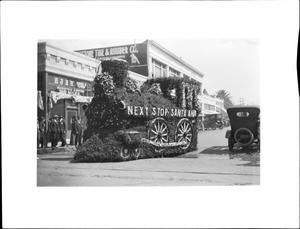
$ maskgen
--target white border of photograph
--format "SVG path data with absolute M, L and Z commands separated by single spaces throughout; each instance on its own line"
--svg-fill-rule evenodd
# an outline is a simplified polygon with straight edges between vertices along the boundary
M 195 1 L 135 2 L 104 2 L 1 2 L 1 85 L 2 115 L 3 227 L 54 227 L 103 227 L 108 228 L 119 227 L 206 227 L 299 227 L 299 96 L 297 86 L 296 59 L 299 22 L 298 1 L 215 1 L 199 2 Z M 173 187 L 37 187 L 36 140 L 37 43 L 39 39 L 135 39 L 144 38 L 167 39 L 193 38 L 198 39 L 237 39 L 242 38 L 259 39 L 260 43 L 261 87 L 261 179 L 259 186 Z M 240 85 L 247 87 L 252 85 Z

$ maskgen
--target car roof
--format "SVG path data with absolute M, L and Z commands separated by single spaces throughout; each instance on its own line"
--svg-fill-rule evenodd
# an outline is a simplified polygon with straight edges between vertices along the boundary
M 249 108 L 258 109 L 260 110 L 260 107 L 258 106 L 235 106 L 233 107 L 227 108 L 227 110 L 237 110 Z
M 227 109 L 227 112 L 230 119 L 239 119 L 239 118 L 236 114 L 239 112 L 249 112 L 250 116 L 246 118 L 249 119 L 257 119 L 259 116 L 260 112 L 260 108 L 256 106 L 241 106 L 237 107 L 232 107 Z
M 205 114 L 205 116 L 216 116 L 221 114 Z

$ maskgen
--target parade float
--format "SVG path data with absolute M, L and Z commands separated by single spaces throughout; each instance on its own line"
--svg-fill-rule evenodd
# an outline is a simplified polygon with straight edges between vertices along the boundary
M 197 96 L 200 91 L 200 85 L 196 80 L 180 77 L 169 77 L 151 78 L 145 82 L 140 86 L 132 79 L 128 77 L 128 62 L 118 59 L 109 59 L 101 62 L 101 72 L 95 78 L 93 84 L 94 96 L 91 102 L 85 108 L 85 113 L 87 120 L 87 128 L 84 132 L 83 138 L 84 142 L 76 151 L 74 158 L 75 162 L 102 162 L 123 161 L 137 159 L 156 157 L 167 157 L 180 155 L 197 149 L 197 119 L 199 112 L 198 101 Z

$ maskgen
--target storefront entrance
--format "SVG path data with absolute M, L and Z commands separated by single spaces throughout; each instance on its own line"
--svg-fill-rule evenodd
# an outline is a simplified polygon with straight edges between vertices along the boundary
M 71 139 L 71 135 L 72 123 L 72 118 L 73 116 L 77 117 L 78 115 L 78 109 L 76 108 L 67 108 L 66 116 L 67 132 L 66 137 L 67 139 Z

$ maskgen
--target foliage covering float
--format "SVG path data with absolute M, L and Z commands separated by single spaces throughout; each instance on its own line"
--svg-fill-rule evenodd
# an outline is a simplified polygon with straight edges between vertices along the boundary
M 148 130 L 152 120 L 157 117 L 151 116 L 126 116 L 126 105 L 146 107 L 177 108 L 182 108 L 182 94 L 186 93 L 185 89 L 189 86 L 197 94 L 197 82 L 195 81 L 174 77 L 153 79 L 147 81 L 139 88 L 136 82 L 128 77 L 128 65 L 126 61 L 114 59 L 108 60 L 101 61 L 102 73 L 96 76 L 94 80 L 94 97 L 92 101 L 88 106 L 85 112 L 88 121 L 86 130 L 84 133 L 84 141 L 81 147 L 78 148 L 74 157 L 75 161 L 96 162 L 119 161 L 125 160 L 120 155 L 121 148 L 128 143 L 127 131 L 138 131 L 140 134 L 140 138 L 148 138 Z M 154 146 L 144 143 L 138 142 L 141 154 L 139 158 L 146 158 L 160 156 L 172 156 L 181 154 L 196 149 L 197 145 L 197 130 L 196 125 L 192 125 L 193 138 L 189 148 L 184 150 L 179 147 L 169 148 L 163 151 L 158 151 Z M 177 117 L 164 117 L 170 131 L 169 136 L 170 142 L 175 141 L 175 135 L 177 124 L 181 118 Z M 193 93 L 190 99 L 186 104 L 190 104 L 191 108 L 197 110 L 197 100 Z M 132 141 L 130 144 L 136 144 Z M 140 142 L 140 139 L 135 140 Z

